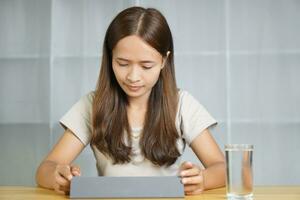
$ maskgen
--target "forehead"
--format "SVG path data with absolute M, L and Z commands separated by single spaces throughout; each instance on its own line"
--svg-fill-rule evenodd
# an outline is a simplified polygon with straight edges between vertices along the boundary
M 129 60 L 136 61 L 145 60 L 149 60 L 160 61 L 162 58 L 161 54 L 155 49 L 139 37 L 135 35 L 131 35 L 133 36 L 128 36 L 121 39 L 116 45 L 113 50 L 113 57 L 121 57 Z

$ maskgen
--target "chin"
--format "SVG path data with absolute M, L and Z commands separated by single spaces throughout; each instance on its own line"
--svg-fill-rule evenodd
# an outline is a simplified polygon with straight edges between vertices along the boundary
M 125 91 L 125 93 L 126 93 L 128 97 L 135 98 L 141 97 L 147 95 L 148 92 L 144 90 L 140 90 L 142 91 Z
M 144 95 L 146 93 L 140 92 L 138 92 L 126 91 L 127 96 L 132 97 L 139 97 Z

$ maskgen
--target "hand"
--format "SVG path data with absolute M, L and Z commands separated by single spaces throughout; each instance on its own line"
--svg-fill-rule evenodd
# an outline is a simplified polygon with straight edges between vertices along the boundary
M 56 167 L 54 174 L 55 181 L 53 187 L 56 192 L 60 194 L 69 194 L 70 188 L 70 182 L 74 175 L 75 176 L 79 176 L 81 175 L 80 170 L 81 169 L 77 166 L 64 165 L 58 164 Z
M 203 169 L 202 169 L 198 166 L 190 162 L 185 162 L 181 164 L 179 174 L 181 177 L 181 181 L 184 185 L 184 190 L 186 195 L 197 195 L 202 193 L 204 189 L 204 184 Z

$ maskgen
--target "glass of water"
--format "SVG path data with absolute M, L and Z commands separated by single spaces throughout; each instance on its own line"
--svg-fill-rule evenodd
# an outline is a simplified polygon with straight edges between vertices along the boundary
M 247 144 L 229 144 L 225 146 L 226 168 L 226 181 L 227 199 L 232 200 L 253 200 L 253 174 L 252 165 L 253 149 L 253 145 Z

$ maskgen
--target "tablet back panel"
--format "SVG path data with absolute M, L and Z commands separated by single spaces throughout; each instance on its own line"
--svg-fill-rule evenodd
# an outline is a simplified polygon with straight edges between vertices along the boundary
M 74 177 L 71 181 L 70 198 L 184 198 L 184 189 L 179 177 L 174 176 L 146 177 L 103 177 Z

